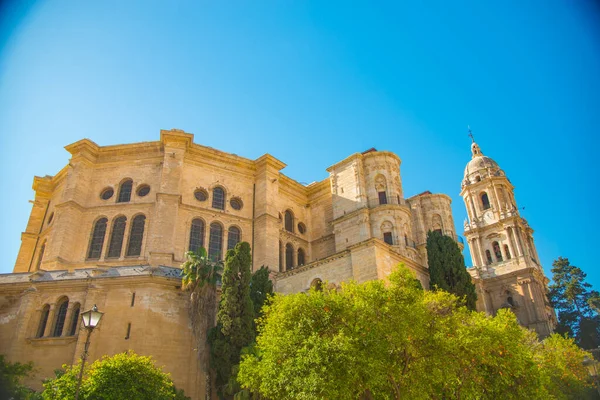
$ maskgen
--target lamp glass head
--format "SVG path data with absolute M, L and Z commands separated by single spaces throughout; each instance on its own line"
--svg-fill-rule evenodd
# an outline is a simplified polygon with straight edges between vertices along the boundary
M 99 312 L 96 305 L 95 304 L 93 308 L 92 309 L 82 313 L 81 318 L 82 316 L 82 321 L 85 328 L 94 328 L 98 325 L 103 314 L 102 312 Z

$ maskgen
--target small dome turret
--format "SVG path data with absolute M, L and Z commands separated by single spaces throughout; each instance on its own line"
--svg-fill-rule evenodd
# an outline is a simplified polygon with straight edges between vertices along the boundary
M 504 172 L 494 160 L 489 157 L 484 156 L 478 144 L 474 140 L 471 146 L 472 158 L 466 166 L 464 174 L 463 186 L 477 182 L 489 176 L 503 176 Z

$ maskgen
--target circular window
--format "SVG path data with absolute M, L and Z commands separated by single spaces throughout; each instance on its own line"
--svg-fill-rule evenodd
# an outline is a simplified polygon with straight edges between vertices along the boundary
M 137 194 L 139 197 L 143 197 L 149 194 L 150 190 L 150 186 L 146 185 L 140 185 L 137 190 Z
M 201 189 L 199 189 L 194 192 L 194 197 L 199 201 L 206 201 L 208 198 L 208 194 L 205 190 Z
M 54 217 L 54 213 L 51 213 L 49 217 L 48 216 L 48 220 L 47 224 L 50 225 L 52 222 Z
M 306 227 L 303 223 L 299 223 L 298 225 L 298 229 L 299 233 L 304 234 L 306 231 Z
M 237 210 L 241 210 L 242 206 L 243 208 L 243 203 L 240 198 L 235 197 L 230 200 L 230 204 L 233 209 Z
M 100 197 L 102 198 L 100 199 L 106 200 L 110 199 L 113 195 L 114 194 L 114 190 L 111 188 L 105 188 L 101 193 Z

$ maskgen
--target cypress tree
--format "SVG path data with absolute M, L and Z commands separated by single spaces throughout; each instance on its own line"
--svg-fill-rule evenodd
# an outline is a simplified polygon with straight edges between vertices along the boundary
M 234 249 L 227 251 L 221 289 L 221 296 L 217 318 L 217 327 L 213 329 L 209 336 L 211 344 L 211 366 L 216 370 L 216 383 L 219 394 L 223 397 L 223 391 L 231 376 L 232 368 L 239 363 L 241 350 L 254 341 L 255 336 L 253 324 L 254 316 L 253 302 L 250 297 L 251 267 L 251 258 L 250 245 L 246 242 L 241 242 L 236 245 Z
M 436 231 L 429 231 L 427 235 L 427 252 L 430 280 L 430 288 L 433 290 L 440 289 L 454 294 L 464 299 L 465 304 L 470 310 L 475 310 L 477 297 L 474 285 L 464 263 L 464 258 L 457 244 L 451 237 L 444 235 Z
M 254 272 L 251 279 L 250 294 L 253 303 L 256 319 L 262 316 L 261 310 L 269 296 L 273 295 L 273 282 L 269 279 L 270 272 L 268 268 L 262 265 L 261 268 Z

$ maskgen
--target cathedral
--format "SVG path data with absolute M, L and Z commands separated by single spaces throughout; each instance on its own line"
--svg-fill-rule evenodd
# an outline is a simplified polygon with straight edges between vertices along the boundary
M 176 129 L 161 131 L 159 141 L 101 147 L 86 138 L 65 147 L 72 156 L 66 166 L 54 176 L 34 177 L 35 199 L 12 274 L 0 274 L 0 351 L 9 361 L 34 362 L 38 370 L 28 383 L 35 389 L 61 365 L 76 363 L 84 349 L 85 335 L 80 333 L 80 314 L 95 305 L 105 314 L 91 341 L 88 361 L 132 349 L 141 355 L 150 355 L 171 375 L 175 385 L 192 398 L 199 398 L 205 391 L 205 378 L 200 376 L 187 310 L 188 294 L 181 290 L 180 267 L 187 251 L 205 247 L 213 260 L 221 260 L 225 252 L 242 240 L 251 244 L 254 270 L 266 265 L 271 271 L 277 293 L 300 293 L 323 281 L 335 285 L 348 280 L 360 282 L 386 278 L 400 262 L 412 270 L 425 288 L 429 286 L 426 245 L 427 231 L 437 231 L 454 239 L 463 250 L 463 239 L 456 234 L 449 195 L 426 192 L 406 198 L 403 192 L 398 155 L 373 149 L 351 155 L 327 168 L 329 178 L 305 186 L 281 173 L 286 164 L 268 154 L 252 160 L 194 143 L 192 134 Z M 551 333 L 555 319 L 546 297 L 547 280 L 540 265 L 529 225 L 519 214 L 510 181 L 495 161 L 484 155 L 476 143 L 471 144 L 472 158 L 466 167 L 460 190 L 469 216 L 463 228 L 474 266 L 468 269 L 477 288 L 477 309 L 492 315 L 500 308 L 512 309 L 522 325 L 544 337 Z

